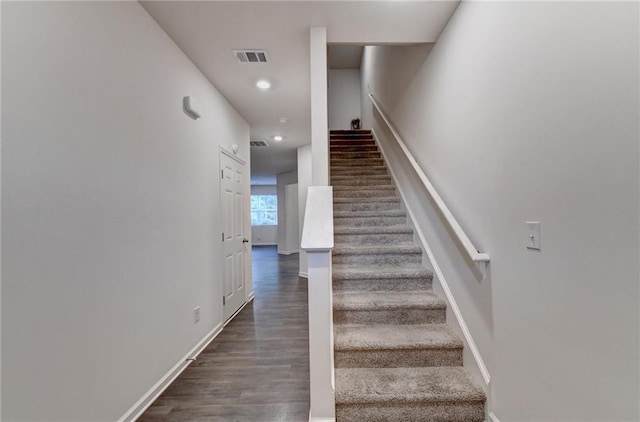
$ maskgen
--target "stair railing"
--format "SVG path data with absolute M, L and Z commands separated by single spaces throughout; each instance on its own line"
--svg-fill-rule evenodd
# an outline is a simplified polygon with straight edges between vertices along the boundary
M 301 242 L 301 249 L 307 252 L 308 273 L 309 352 L 310 374 L 310 412 L 309 421 L 326 421 L 335 419 L 335 380 L 333 350 L 334 346 L 333 335 L 333 313 L 331 257 L 334 244 L 333 233 L 333 194 L 331 186 L 310 186 L 308 190 Z
M 472 262 L 489 262 L 491 257 L 486 253 L 480 252 L 473 244 L 451 212 L 442 199 L 407 147 L 374 98 L 372 94 L 368 94 L 375 108 L 385 123 L 421 181 L 436 205 L 464 248 Z

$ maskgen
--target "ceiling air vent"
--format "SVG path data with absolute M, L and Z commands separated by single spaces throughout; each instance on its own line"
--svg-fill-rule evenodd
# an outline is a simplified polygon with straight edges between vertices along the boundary
M 270 146 L 268 144 L 265 140 L 251 140 L 250 142 L 250 146 L 253 147 L 266 147 Z
M 234 50 L 233 52 L 240 63 L 266 63 L 268 59 L 268 52 L 265 50 Z

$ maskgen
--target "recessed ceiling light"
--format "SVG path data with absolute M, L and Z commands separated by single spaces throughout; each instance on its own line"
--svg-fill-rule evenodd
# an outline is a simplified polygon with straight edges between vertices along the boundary
M 279 135 L 277 135 L 273 137 L 274 141 L 275 141 L 279 142 L 283 140 L 283 137 Z
M 260 89 L 262 90 L 266 90 L 270 88 L 271 87 L 271 83 L 267 80 L 265 79 L 261 79 L 256 82 L 256 86 Z
M 288 119 L 284 117 L 280 117 L 282 118 L 279 118 L 279 123 L 284 124 L 286 124 L 288 121 Z

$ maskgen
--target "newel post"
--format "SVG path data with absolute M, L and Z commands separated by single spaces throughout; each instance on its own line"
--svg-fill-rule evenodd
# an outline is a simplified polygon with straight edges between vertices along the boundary
M 331 255 L 333 247 L 333 203 L 331 186 L 311 186 L 308 191 L 304 224 L 301 244 L 301 248 L 307 252 L 308 260 L 308 302 L 309 326 L 310 395 L 310 410 L 309 421 L 330 421 L 335 420 L 335 404 L 334 393 L 335 389 L 333 351 L 333 336 Z

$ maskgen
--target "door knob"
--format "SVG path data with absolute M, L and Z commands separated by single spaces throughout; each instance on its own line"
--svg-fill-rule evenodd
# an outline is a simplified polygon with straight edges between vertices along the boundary
M 247 243 L 250 241 L 248 239 L 244 238 L 242 241 L 242 243 Z

